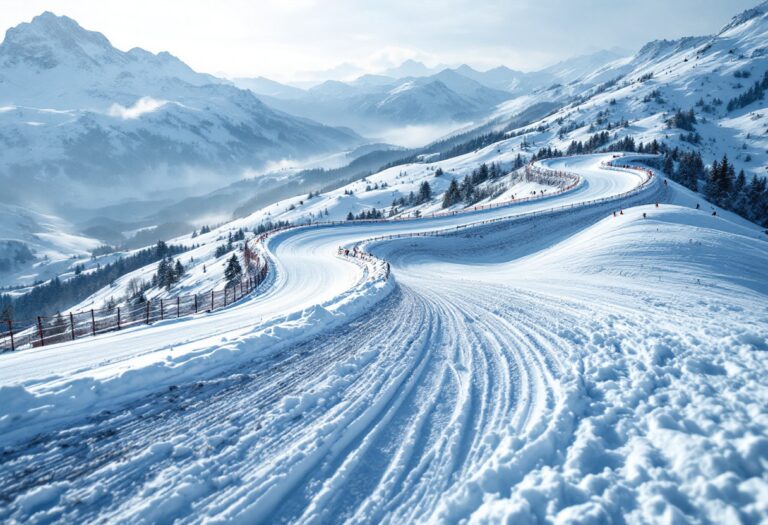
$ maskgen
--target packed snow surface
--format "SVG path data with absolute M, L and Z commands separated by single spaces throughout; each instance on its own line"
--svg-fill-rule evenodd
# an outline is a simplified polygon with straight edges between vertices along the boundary
M 550 167 L 575 171 L 584 181 L 572 191 L 532 202 L 453 216 L 294 229 L 272 237 L 266 248 L 274 268 L 264 293 L 221 312 L 0 357 L 1 519 L 9 522 L 234 523 L 764 523 L 768 516 L 768 369 L 768 284 L 764 276 L 768 258 L 765 234 L 752 224 L 711 206 L 686 190 L 656 177 L 631 196 L 582 207 L 585 201 L 614 197 L 638 187 L 646 177 L 637 172 L 602 169 L 608 155 L 548 160 Z M 336 256 L 336 250 L 377 236 L 442 231 L 442 235 L 367 241 L 368 250 L 392 263 L 393 278 L 386 279 L 378 265 Z M 510 219 L 456 230 L 466 224 L 505 217 Z

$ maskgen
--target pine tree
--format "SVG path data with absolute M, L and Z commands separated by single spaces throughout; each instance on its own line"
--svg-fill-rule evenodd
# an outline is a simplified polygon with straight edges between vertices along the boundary
M 674 163 L 670 155 L 665 155 L 664 160 L 662 171 L 670 177 L 674 178 L 675 174 L 674 169 Z
M 163 258 L 158 264 L 156 275 L 156 278 L 153 278 L 153 282 L 157 284 L 155 285 L 159 288 L 168 287 L 169 267 L 169 261 L 167 258 Z
M 732 194 L 729 200 L 733 211 L 742 216 L 747 217 L 749 216 L 749 199 L 747 189 L 746 178 L 743 168 L 739 173 L 734 183 Z
M 712 164 L 712 165 L 709 171 L 704 189 L 704 194 L 710 201 L 716 201 L 719 184 L 718 180 L 721 172 L 719 163 L 716 159 Z
M 475 190 L 473 182 L 471 178 L 467 176 L 463 180 L 459 188 L 460 200 L 464 200 L 469 203 L 473 202 L 475 194 Z
M 350 211 L 347 216 L 346 219 L 347 221 L 351 221 L 354 220 L 354 216 L 352 212 Z
M 242 268 L 239 262 L 237 255 L 233 254 L 231 258 L 229 259 L 227 267 L 225 269 L 224 275 L 227 282 L 231 283 L 239 279 L 242 274 Z
M 453 178 L 450 184 L 448 189 L 444 195 L 443 200 L 442 207 L 447 208 L 452 206 L 457 203 L 461 200 L 461 196 L 458 184 L 455 178 Z
M 431 200 L 432 193 L 431 188 L 428 182 L 425 181 L 420 185 L 418 199 L 418 203 L 425 203 Z

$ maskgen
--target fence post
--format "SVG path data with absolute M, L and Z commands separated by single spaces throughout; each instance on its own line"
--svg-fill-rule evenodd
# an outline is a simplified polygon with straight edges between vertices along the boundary
M 95 318 L 94 311 L 92 308 L 90 312 L 91 313 L 92 325 L 92 335 L 94 336 L 96 335 L 96 331 Z
M 38 331 L 39 333 L 40 345 L 44 347 L 44 340 L 42 324 L 41 318 L 39 315 L 37 318 Z
M 160 301 L 160 306 L 161 320 L 164 320 L 164 303 L 162 298 Z
M 117 329 L 120 330 L 121 328 L 120 307 L 118 307 L 117 310 Z
M 180 316 L 180 296 L 177 296 L 177 300 L 176 304 L 177 308 L 177 318 L 181 317 Z
M 8 326 L 11 345 L 11 351 L 15 351 L 14 337 L 13 332 L 13 327 L 11 319 L 7 319 L 7 322 Z
M 150 322 L 150 301 L 148 298 L 147 302 L 146 311 L 146 323 L 149 324 Z
M 71 337 L 71 338 L 74 342 L 75 338 L 75 328 L 74 323 L 73 314 L 70 310 L 69 316 L 70 316 Z

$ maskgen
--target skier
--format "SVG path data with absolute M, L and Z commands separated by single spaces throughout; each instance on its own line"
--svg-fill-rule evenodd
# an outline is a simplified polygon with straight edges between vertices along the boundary
M 698 210 L 700 209 L 700 205 L 698 202 L 696 205 L 696 209 Z
M 646 212 L 643 212 L 643 217 L 645 220 L 646 216 Z
M 613 212 L 613 216 L 615 219 L 616 215 L 616 213 L 614 210 Z
M 712 216 L 716 216 L 717 213 L 715 209 L 714 211 L 713 209 Z

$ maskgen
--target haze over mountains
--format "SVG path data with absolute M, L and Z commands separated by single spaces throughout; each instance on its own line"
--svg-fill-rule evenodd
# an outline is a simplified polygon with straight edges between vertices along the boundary
M 419 62 L 410 60 L 379 75 L 363 75 L 352 81 L 329 80 L 305 90 L 273 81 L 262 77 L 233 79 L 236 85 L 254 92 L 269 105 L 293 114 L 310 118 L 333 125 L 348 126 L 364 134 L 374 136 L 384 128 L 413 125 L 477 122 L 488 116 L 489 112 L 502 101 L 554 85 L 574 82 L 598 68 L 626 56 L 620 50 L 611 50 L 574 58 L 535 72 L 525 73 L 501 66 L 481 73 L 465 64 L 453 69 L 441 66 L 430 68 Z
M 103 198 L 146 196 L 151 191 L 183 192 L 217 187 L 240 178 L 244 169 L 257 167 L 270 160 L 332 152 L 362 144 L 363 139 L 350 130 L 338 129 L 286 115 L 264 105 L 258 98 L 209 75 L 197 73 L 168 53 L 153 54 L 138 48 L 125 52 L 115 49 L 102 34 L 84 30 L 74 20 L 45 13 L 8 31 L 0 49 L 0 177 L 15 190 L 4 194 L 1 200 L 19 203 L 45 200 L 39 191 L 40 185 L 56 190 L 57 200 L 72 204 L 84 195 Z

